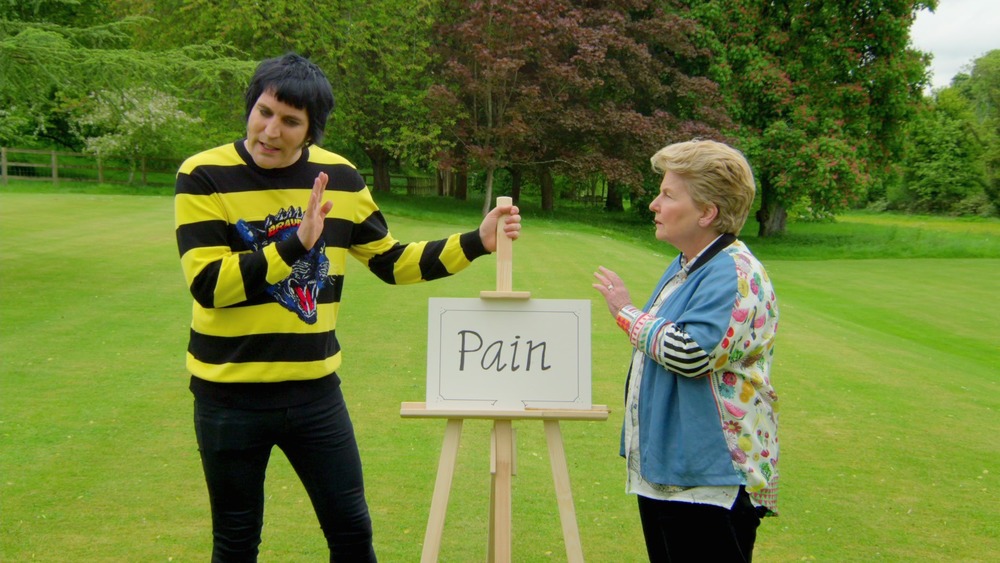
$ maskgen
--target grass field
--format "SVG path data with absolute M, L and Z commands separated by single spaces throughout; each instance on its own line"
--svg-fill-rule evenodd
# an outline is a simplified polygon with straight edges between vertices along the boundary
M 828 225 L 794 225 L 780 242 L 746 238 L 774 278 L 783 317 L 772 378 L 781 398 L 782 479 L 781 515 L 761 525 L 755 561 L 993 561 L 1000 551 L 997 513 L 1000 388 L 1000 311 L 1000 223 L 851 214 Z M 30 193 L 4 189 L 0 193 L 0 561 L 205 561 L 210 550 L 209 512 L 191 421 L 191 399 L 183 364 L 190 310 L 174 242 L 170 197 L 80 193 Z M 495 285 L 495 263 L 486 257 L 455 278 L 407 287 L 388 287 L 351 262 L 339 329 L 346 359 L 340 372 L 360 443 L 381 562 L 418 562 L 445 421 L 400 419 L 400 402 L 423 400 L 428 297 L 474 297 Z M 593 299 L 593 400 L 613 408 L 608 422 L 566 422 L 562 425 L 585 557 L 594 562 L 644 561 L 644 550 L 634 500 L 623 493 L 624 467 L 617 455 L 623 380 L 630 347 L 589 285 L 598 264 L 622 273 L 637 301 L 642 301 L 674 252 L 652 241 L 652 230 L 630 236 L 618 227 L 533 216 L 526 204 L 524 237 L 515 244 L 514 287 L 541 299 Z M 514 561 L 566 561 L 541 423 L 517 422 L 518 472 L 514 482 Z M 442 562 L 484 561 L 489 489 L 489 422 L 467 420 L 443 539 Z M 324 561 L 326 549 L 306 495 L 284 458 L 276 452 L 269 471 L 262 561 Z M 478 224 L 477 205 L 445 207 L 434 201 L 389 198 L 383 204 L 395 236 L 404 240 L 434 238 Z

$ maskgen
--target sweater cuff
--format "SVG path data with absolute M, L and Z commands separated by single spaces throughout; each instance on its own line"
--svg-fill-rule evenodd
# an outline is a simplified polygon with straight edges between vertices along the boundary
M 625 305 L 615 318 L 618 324 L 628 335 L 631 344 L 638 348 L 640 345 L 641 336 L 644 329 L 651 320 L 656 318 L 652 315 L 645 312 L 632 305 Z
M 631 331 L 632 328 L 644 313 L 639 309 L 633 305 L 629 304 L 621 308 L 616 315 L 616 321 L 619 327 L 627 333 Z
M 291 236 L 286 239 L 274 244 L 279 255 L 286 264 L 291 267 L 300 258 L 308 252 L 302 244 L 297 236 Z
M 481 239 L 478 229 L 477 230 L 464 233 L 460 235 L 460 244 L 466 259 L 470 262 L 479 257 L 490 254 L 485 248 Z

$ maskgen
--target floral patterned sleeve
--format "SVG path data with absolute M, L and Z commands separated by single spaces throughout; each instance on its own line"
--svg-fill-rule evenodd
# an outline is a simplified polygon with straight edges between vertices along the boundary
M 628 334 L 631 344 L 637 349 L 667 369 L 685 377 L 695 377 L 709 373 L 709 354 L 685 331 L 680 329 L 675 323 L 644 312 L 633 305 L 627 305 L 618 312 L 616 319 L 618 326 Z

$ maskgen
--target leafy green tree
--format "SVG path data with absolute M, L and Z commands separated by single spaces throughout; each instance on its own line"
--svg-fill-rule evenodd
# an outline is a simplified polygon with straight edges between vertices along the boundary
M 33 22 L 46 22 L 54 25 L 76 27 L 87 27 L 107 22 L 107 3 L 102 0 L 83 1 L 75 0 L 0 0 L 0 19 L 10 21 Z
M 221 93 L 247 77 L 253 66 L 235 57 L 233 50 L 215 45 L 195 45 L 156 51 L 137 50 L 133 44 L 134 32 L 148 21 L 140 17 L 116 18 L 108 3 L 100 0 L 84 3 L 40 0 L 31 4 L 32 10 L 23 9 L 0 21 L 0 100 L 0 106 L 21 125 L 14 130 L 2 128 L 7 140 L 29 141 L 33 139 L 72 148 L 80 148 L 83 142 L 68 125 L 67 112 L 94 92 L 124 92 L 141 84 L 175 96 L 193 111 L 201 112 L 210 109 Z M 19 3 L 22 9 L 30 3 Z
M 330 74 L 335 60 L 332 33 L 337 14 L 335 9 L 317 10 L 314 2 L 303 0 L 286 0 L 264 4 L 251 2 L 220 2 L 213 0 L 105 0 L 112 5 L 116 14 L 124 18 L 141 17 L 146 24 L 133 32 L 134 47 L 144 52 L 166 52 L 198 45 L 208 45 L 227 50 L 235 57 L 240 59 L 239 72 L 229 76 L 219 75 L 211 77 L 215 95 L 211 104 L 198 113 L 204 127 L 217 130 L 219 134 L 205 140 L 207 144 L 230 141 L 245 133 L 245 119 L 242 95 L 249 79 L 260 60 L 293 51 L 308 57 Z M 327 135 L 325 143 L 336 142 L 336 136 Z
M 938 92 L 906 127 L 908 146 L 903 164 L 904 174 L 901 189 L 890 193 L 890 206 L 913 212 L 952 213 L 963 200 L 983 191 L 984 179 L 983 145 L 978 134 L 971 106 L 956 88 L 945 88 Z
M 984 148 L 984 162 L 986 169 L 986 184 L 985 193 L 997 212 L 1000 212 L 1000 49 L 990 51 L 973 62 L 972 72 L 966 84 L 967 96 L 971 101 L 976 121 L 980 128 L 982 141 Z
M 923 109 L 909 125 L 905 136 L 908 150 L 904 162 L 905 183 L 890 193 L 889 203 L 896 208 L 924 212 L 988 215 L 1000 213 L 1000 98 L 1000 50 L 993 50 L 974 60 L 952 79 L 950 86 L 937 90 L 927 98 Z
M 117 78 L 94 72 L 97 61 L 93 59 L 85 60 L 95 49 L 112 50 L 123 48 L 127 43 L 127 23 L 100 23 L 88 28 L 68 27 L 44 21 L 48 14 L 44 9 L 45 5 L 41 3 L 32 11 L 23 10 L 10 14 L 17 18 L 23 17 L 21 11 L 37 19 L 0 19 L 0 75 L 4 76 L 0 84 L 0 104 L 8 121 L 3 133 L 5 143 L 30 143 L 36 139 L 44 139 L 65 147 L 79 148 L 79 140 L 72 137 L 59 116 L 60 105 L 64 98 L 85 94 L 88 88 Z M 91 75 L 76 68 L 88 65 Z M 55 19 L 64 19 L 66 15 L 59 13 Z
M 333 59 L 333 29 L 343 2 L 325 2 L 319 7 L 316 2 L 304 0 L 284 0 L 277 2 L 220 2 L 216 0 L 105 0 L 114 6 L 119 15 L 143 16 L 152 20 L 136 36 L 136 44 L 144 49 L 165 50 L 175 46 L 201 44 L 211 41 L 230 45 L 244 54 L 246 58 L 253 61 L 278 56 L 292 50 L 309 57 L 325 69 Z
M 440 145 L 440 126 L 430 120 L 430 107 L 424 102 L 431 79 L 427 71 L 430 61 L 431 31 L 433 23 L 432 1 L 427 0 L 389 1 L 377 2 L 354 2 L 335 24 L 338 61 L 333 79 L 339 91 L 340 109 L 335 118 L 336 122 L 362 149 L 372 165 L 374 190 L 387 192 L 390 188 L 390 166 L 399 160 L 423 167 L 429 164 Z
M 817 213 L 832 213 L 864 198 L 867 189 L 888 177 L 902 148 L 902 128 L 919 101 L 926 81 L 927 56 L 909 48 L 909 30 L 917 10 L 936 7 L 936 1 L 892 0 L 849 0 L 841 2 L 726 0 L 691 4 L 694 15 L 710 27 L 722 48 L 719 64 L 726 68 L 720 75 L 730 77 L 723 83 L 742 142 L 760 183 L 759 236 L 770 236 L 784 232 L 788 207 L 805 198 Z
M 149 15 L 157 20 L 141 36 L 141 44 L 163 48 L 171 44 L 190 44 L 209 36 L 236 48 L 255 61 L 293 51 L 307 57 L 323 69 L 331 81 L 337 105 L 331 117 L 325 143 L 353 158 L 353 146 L 359 147 L 372 165 L 375 190 L 389 190 L 389 168 L 399 160 L 425 164 L 434 152 L 437 141 L 434 125 L 428 119 L 428 108 L 423 102 L 429 78 L 426 72 L 431 23 L 431 0 L 382 0 L 378 1 L 344 0 L 317 3 L 311 0 L 286 0 L 268 3 L 265 10 L 260 3 L 221 3 L 214 0 L 114 0 L 124 13 Z

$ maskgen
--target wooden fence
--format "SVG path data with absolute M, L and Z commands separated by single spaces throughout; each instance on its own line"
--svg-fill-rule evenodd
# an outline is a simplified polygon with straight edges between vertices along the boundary
M 174 176 L 180 163 L 178 160 L 146 157 L 141 158 L 133 167 L 128 161 L 121 159 L 105 159 L 91 154 L 74 152 L 0 147 L 0 180 L 5 186 L 10 179 L 49 181 L 55 183 L 66 181 L 81 181 L 114 184 L 136 184 L 146 186 L 173 186 Z
M 143 186 L 173 186 L 176 172 L 181 163 L 180 159 L 142 158 L 133 169 L 128 161 L 121 159 L 103 159 L 98 156 L 86 153 L 0 147 L 0 182 L 6 186 L 10 179 L 21 180 L 48 181 L 53 183 L 79 181 L 112 184 L 135 184 Z M 392 191 L 415 195 L 438 195 L 437 180 L 433 177 L 390 175 L 390 184 Z M 362 175 L 368 185 L 372 186 L 373 174 L 361 171 Z

